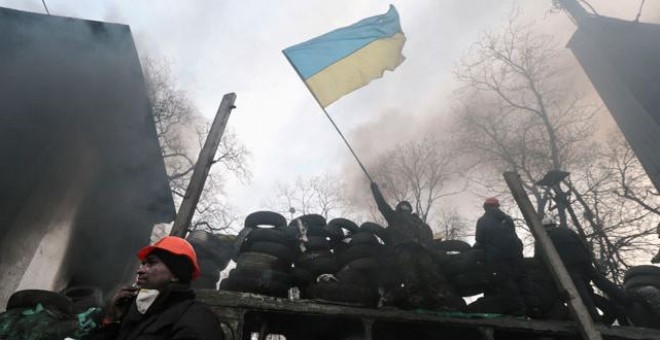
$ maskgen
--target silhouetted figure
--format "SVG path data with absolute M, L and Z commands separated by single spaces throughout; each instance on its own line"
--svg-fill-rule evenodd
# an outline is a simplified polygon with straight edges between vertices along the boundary
M 609 297 L 622 306 L 627 304 L 627 299 L 625 293 L 620 288 L 610 281 L 593 266 L 591 254 L 587 245 L 583 239 L 575 232 L 568 228 L 558 227 L 553 219 L 545 217 L 542 222 L 546 230 L 548 235 L 555 247 L 586 307 L 594 320 L 599 320 L 599 315 L 594 300 L 594 291 L 590 283 L 592 282 Z M 536 242 L 535 247 L 535 253 L 534 257 L 542 261 L 540 245 Z
M 399 202 L 394 210 L 386 202 L 376 183 L 371 183 L 371 188 L 378 207 L 388 223 L 387 229 L 389 243 L 384 254 L 384 273 L 387 277 L 383 285 L 386 304 L 406 309 L 415 309 L 419 308 L 430 309 L 459 309 L 465 306 L 464 300 L 456 294 L 433 259 L 433 255 L 426 245 L 433 240 L 433 234 L 430 226 L 422 221 L 417 214 L 413 214 L 411 204 L 406 201 Z
M 391 242 L 395 244 L 401 242 L 412 241 L 424 244 L 431 242 L 433 239 L 433 233 L 429 225 L 422 221 L 417 214 L 413 213 L 411 204 L 407 201 L 401 201 L 396 205 L 396 209 L 392 209 L 385 200 L 377 184 L 372 182 L 371 185 L 372 192 L 378 208 L 384 217 L 388 224 L 387 230 L 390 235 Z
M 493 291 L 487 294 L 507 296 L 511 298 L 517 307 L 513 314 L 535 313 L 538 308 L 537 298 L 535 298 L 523 263 L 522 244 L 516 233 L 512 218 L 499 209 L 500 203 L 496 198 L 492 197 L 486 200 L 483 205 L 485 212 L 477 222 L 474 248 L 484 249 L 486 267 L 491 277 L 491 287 Z

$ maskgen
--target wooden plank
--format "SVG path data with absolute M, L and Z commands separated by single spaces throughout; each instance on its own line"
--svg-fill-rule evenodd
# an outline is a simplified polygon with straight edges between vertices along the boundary
M 509 188 L 536 240 L 540 244 L 544 260 L 546 263 L 558 287 L 565 291 L 568 296 L 568 304 L 572 315 L 576 321 L 581 334 L 584 339 L 595 340 L 603 339 L 596 328 L 590 315 L 583 303 L 574 284 L 545 229 L 542 225 L 539 217 L 536 212 L 523 187 L 519 175 L 515 172 L 505 172 L 504 177 Z
M 291 301 L 286 299 L 246 293 L 209 290 L 197 290 L 197 299 L 207 304 L 218 313 L 229 310 L 253 311 L 296 314 L 304 314 L 312 316 L 343 317 L 351 317 L 375 321 L 387 321 L 443 324 L 449 326 L 483 328 L 491 328 L 497 330 L 527 334 L 552 335 L 556 336 L 565 335 L 576 335 L 580 332 L 573 321 L 547 320 L 530 320 L 510 317 L 474 319 L 470 319 L 435 315 L 431 312 L 425 313 L 395 309 L 383 309 L 352 307 L 343 305 L 323 304 L 308 300 Z M 660 330 L 631 327 L 597 325 L 596 328 L 609 339 L 647 340 L 660 339 Z
M 224 95 L 215 117 L 208 135 L 194 168 L 192 176 L 184 197 L 177 213 L 175 221 L 170 234 L 171 236 L 185 237 L 193 217 L 211 167 L 219 144 L 223 135 L 231 111 L 235 106 L 236 94 L 230 93 Z

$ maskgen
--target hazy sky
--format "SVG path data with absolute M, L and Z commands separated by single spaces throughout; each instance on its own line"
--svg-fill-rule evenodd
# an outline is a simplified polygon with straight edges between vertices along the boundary
M 154 1 L 126 0 L 105 1 L 73 0 L 46 0 L 51 14 L 120 23 L 130 25 L 141 57 L 165 58 L 170 61 L 179 86 L 186 90 L 203 115 L 212 118 L 224 93 L 237 93 L 236 105 L 228 124 L 251 152 L 250 168 L 254 176 L 249 184 L 231 181 L 225 189 L 240 215 L 268 207 L 262 204 L 273 195 L 276 184 L 327 171 L 333 173 L 359 170 L 343 143 L 280 51 L 284 48 L 367 17 L 385 13 L 390 3 L 397 7 L 407 42 L 403 50 L 406 60 L 399 68 L 331 105 L 328 110 L 350 141 L 354 141 L 357 154 L 367 159 L 406 139 L 420 127 L 415 123 L 434 115 L 438 123 L 447 114 L 454 82 L 451 69 L 483 31 L 501 26 L 515 5 L 524 21 L 538 23 L 555 36 L 562 47 L 575 29 L 564 13 L 549 13 L 550 0 L 268 0 L 164 0 Z M 592 0 L 591 4 L 602 14 L 634 20 L 640 0 Z M 41 0 L 0 0 L 0 6 L 44 13 Z M 660 0 L 647 0 L 642 21 L 656 21 L 660 12 Z

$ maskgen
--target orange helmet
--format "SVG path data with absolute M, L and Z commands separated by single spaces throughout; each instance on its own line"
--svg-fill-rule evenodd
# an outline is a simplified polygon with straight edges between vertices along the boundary
M 193 267 L 192 279 L 196 278 L 200 275 L 201 271 L 197 261 L 197 256 L 192 246 L 189 242 L 182 238 L 174 236 L 168 236 L 161 239 L 152 245 L 146 246 L 139 250 L 137 256 L 142 262 L 154 249 L 160 249 L 168 252 L 174 255 L 186 256 L 192 263 Z
M 493 197 L 490 197 L 485 200 L 484 205 L 492 206 L 497 207 L 501 206 L 500 205 L 499 201 L 497 198 Z

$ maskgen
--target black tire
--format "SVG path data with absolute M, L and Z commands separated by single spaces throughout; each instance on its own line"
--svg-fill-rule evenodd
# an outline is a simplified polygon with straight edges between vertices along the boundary
M 449 252 L 462 252 L 471 250 L 472 248 L 470 244 L 464 241 L 458 240 L 434 240 L 432 243 L 432 248 L 440 251 Z
M 345 233 L 343 229 L 340 226 L 332 224 L 329 224 L 324 227 L 324 231 L 333 242 L 340 242 L 342 241 L 347 237 L 348 233 Z
M 484 259 L 483 251 L 479 250 L 470 250 L 454 255 L 449 256 L 442 266 L 442 270 L 448 275 L 453 276 L 459 275 L 463 273 L 482 270 L 484 267 L 483 257 Z
M 327 224 L 325 219 L 322 215 L 316 214 L 305 214 L 307 215 L 302 215 L 290 221 L 289 226 L 297 226 L 297 220 L 300 220 L 303 224 L 305 226 L 309 229 L 309 228 L 318 227 L 322 228 Z
M 660 276 L 660 267 L 651 265 L 639 265 L 641 266 L 636 266 L 629 268 L 626 272 L 624 276 L 624 281 L 625 281 L 630 278 L 639 275 L 651 275 Z
M 371 278 L 367 272 L 360 270 L 347 266 L 345 266 L 335 275 L 339 282 L 343 284 L 357 285 L 362 286 L 367 286 L 371 284 Z
M 233 244 L 233 248 L 232 259 L 235 261 L 243 249 L 244 245 L 245 245 L 245 241 L 253 229 L 247 228 L 243 228 L 238 234 L 235 239 Z
M 658 328 L 657 315 L 653 308 L 644 305 L 643 303 L 635 302 L 631 306 L 627 308 L 627 314 L 633 326 L 637 327 Z
M 76 314 L 84 312 L 93 307 L 103 307 L 104 304 L 103 299 L 103 293 L 101 288 L 90 286 L 75 286 L 69 287 L 59 293 L 69 298 L 72 302 L 72 312 Z
M 304 243 L 307 252 L 308 251 L 325 250 L 329 250 L 330 248 L 330 244 L 328 240 L 324 237 L 318 236 L 308 236 L 308 241 Z
M 362 245 L 357 245 L 353 246 L 349 246 L 346 250 L 341 253 L 336 255 L 338 262 L 340 266 L 344 266 L 352 261 L 367 257 L 377 257 L 380 252 L 380 246 Z
M 300 255 L 295 261 L 296 265 L 302 262 L 308 262 L 312 261 L 317 258 L 324 257 L 333 257 L 334 255 L 328 250 L 317 250 L 313 251 L 307 251 L 301 254 Z
M 56 292 L 44 290 L 30 289 L 28 290 L 22 290 L 14 292 L 9 299 L 6 306 L 6 310 L 22 308 L 34 308 L 39 302 L 46 308 L 51 308 L 66 314 L 68 315 L 72 313 L 72 301 L 70 298 Z
M 378 246 L 382 245 L 378 238 L 375 234 L 368 232 L 360 231 L 351 236 L 349 244 L 350 246 L 365 245 Z
M 291 270 L 291 274 L 293 281 L 293 285 L 300 287 L 305 287 L 314 281 L 316 277 L 314 273 L 304 268 L 298 267 L 293 267 Z
M 333 254 L 327 253 L 329 254 L 317 256 L 300 260 L 296 263 L 296 267 L 302 268 L 307 270 L 311 272 L 316 275 L 325 274 L 333 274 L 337 272 L 338 268 L 337 262 Z
M 660 276 L 645 274 L 637 274 L 630 277 L 624 281 L 624 286 L 625 290 L 630 290 L 641 287 L 646 286 L 653 286 L 660 289 Z
M 342 253 L 350 247 L 348 244 L 348 243 L 341 241 L 337 242 L 332 242 L 331 244 L 331 248 L 333 252 L 336 256 Z
M 357 232 L 359 228 L 357 224 L 354 222 L 348 219 L 344 218 L 334 218 L 328 222 L 328 225 L 335 225 L 347 231 L 346 235 L 350 234 L 355 233 Z
M 344 266 L 345 269 L 354 270 L 366 271 L 377 270 L 379 267 L 379 261 L 372 257 L 365 257 L 352 261 Z
M 349 236 L 358 232 L 358 225 L 354 222 L 346 218 L 334 218 L 328 222 L 328 226 L 338 227 L 340 231 L 341 230 L 343 237 Z
M 221 281 L 220 288 L 224 290 L 237 291 L 276 296 L 283 297 L 287 296 L 288 290 L 293 285 L 293 280 L 291 276 L 285 273 L 274 271 L 263 271 L 243 270 L 236 268 L 231 270 L 228 277 Z
M 464 297 L 469 296 L 473 296 L 484 292 L 484 290 L 488 287 L 489 281 L 488 275 L 484 272 L 478 271 L 469 272 L 455 276 L 450 278 L 450 281 L 459 295 Z
M 298 240 L 293 236 L 289 234 L 284 232 L 280 229 L 271 229 L 257 228 L 252 230 L 246 238 L 245 242 L 249 243 L 260 242 L 273 242 L 282 244 L 286 246 L 293 247 L 297 245 Z
M 293 261 L 296 257 L 298 255 L 294 248 L 283 245 L 278 243 L 272 242 L 256 242 L 251 244 L 247 244 L 241 252 L 256 252 L 263 253 L 275 256 L 283 260 L 288 261 Z
M 281 228 L 286 226 L 286 218 L 280 214 L 276 212 L 270 211 L 259 211 L 249 214 L 246 218 L 244 224 L 244 228 L 257 228 L 261 225 L 271 226 L 274 228 Z
M 338 266 L 336 260 L 332 257 L 322 257 L 324 258 L 319 258 L 309 263 L 303 264 L 304 268 L 310 271 L 316 275 L 327 274 L 335 274 L 338 270 Z
M 273 255 L 256 252 L 245 252 L 240 254 L 236 261 L 236 267 L 239 268 L 262 270 L 274 270 L 286 272 L 291 266 L 291 262 L 284 260 Z
M 390 243 L 390 238 L 387 229 L 376 223 L 372 222 L 365 222 L 359 226 L 359 232 L 366 232 L 371 233 L 375 235 L 383 241 L 383 243 L 388 244 Z

